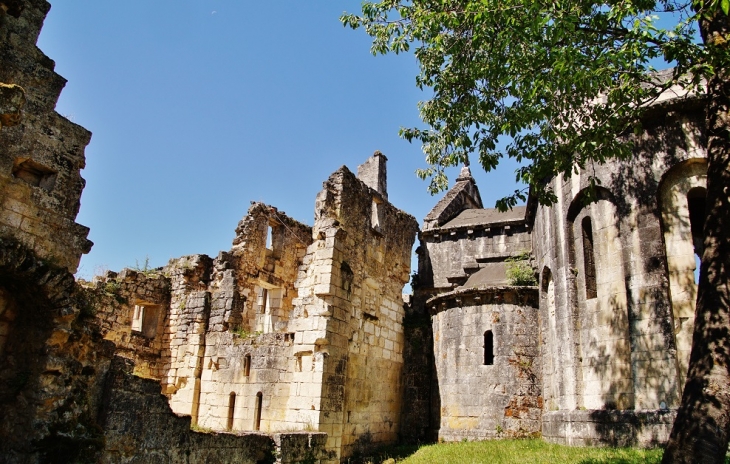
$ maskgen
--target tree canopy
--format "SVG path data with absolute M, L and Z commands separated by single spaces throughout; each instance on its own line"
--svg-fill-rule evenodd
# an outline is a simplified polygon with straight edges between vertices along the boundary
M 695 86 L 714 72 L 707 46 L 697 40 L 696 15 L 691 3 L 678 0 L 650 0 L 603 2 L 569 0 L 530 2 L 519 0 L 437 0 L 415 1 L 386 0 L 379 2 L 363 2 L 361 15 L 345 14 L 340 19 L 353 28 L 363 27 L 373 38 L 372 53 L 405 52 L 413 46 L 421 68 L 416 85 L 433 90 L 433 98 L 420 104 L 420 114 L 428 129 L 412 128 L 400 130 L 404 139 L 422 141 L 428 167 L 419 171 L 419 176 L 430 179 L 429 190 L 433 193 L 448 187 L 444 168 L 468 162 L 471 154 L 487 172 L 495 168 L 504 155 L 524 164 L 517 172 L 517 180 L 531 186 L 533 194 L 544 204 L 555 199 L 544 180 L 559 173 L 567 175 L 592 163 L 630 155 L 630 141 L 615 134 L 641 130 L 640 114 L 661 92 L 683 77 L 687 87 Z M 670 79 L 659 79 L 652 64 L 662 60 L 675 66 Z M 525 191 L 518 191 L 497 203 L 503 209 L 525 199 Z M 713 8 L 728 8 L 729 0 L 714 0 Z M 498 142 L 507 140 L 508 144 L 502 151 Z M 673 20 L 670 29 L 659 26 Z

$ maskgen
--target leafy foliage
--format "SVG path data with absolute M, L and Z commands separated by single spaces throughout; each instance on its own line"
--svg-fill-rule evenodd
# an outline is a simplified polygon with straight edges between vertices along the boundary
M 641 130 L 640 114 L 664 90 L 681 79 L 686 87 L 696 86 L 714 72 L 705 47 L 695 41 L 694 22 L 700 13 L 692 11 L 692 3 L 680 0 L 648 0 L 527 2 L 520 0 L 412 0 L 387 0 L 362 3 L 362 15 L 344 14 L 340 21 L 353 28 L 363 27 L 373 39 L 372 53 L 407 52 L 413 44 L 420 67 L 417 86 L 433 89 L 433 98 L 420 104 L 420 114 L 429 129 L 401 129 L 402 138 L 422 141 L 428 167 L 417 172 L 420 177 L 430 180 L 429 190 L 434 193 L 448 187 L 444 168 L 468 162 L 474 154 L 485 171 L 493 170 L 505 155 L 523 164 L 516 172 L 516 180 L 529 184 L 535 197 L 543 204 L 554 202 L 555 196 L 545 181 L 560 173 L 569 175 L 611 158 L 627 158 L 632 151 L 629 139 L 615 136 Z M 669 79 L 657 77 L 650 63 L 659 58 L 676 65 Z M 497 202 L 501 210 L 527 198 L 523 189 Z M 671 30 L 658 27 L 659 18 L 670 15 L 679 21 Z M 710 0 L 713 8 L 728 0 Z M 497 148 L 509 138 L 505 150 Z
M 506 274 L 509 284 L 515 286 L 534 286 L 538 284 L 535 276 L 535 271 L 530 263 L 530 251 L 524 251 L 516 256 L 505 259 L 506 269 Z

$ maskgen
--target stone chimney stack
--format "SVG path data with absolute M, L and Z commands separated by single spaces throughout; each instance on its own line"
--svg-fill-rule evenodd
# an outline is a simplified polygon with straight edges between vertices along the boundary
M 384 199 L 388 199 L 387 190 L 387 173 L 386 166 L 387 158 L 379 151 L 375 151 L 372 157 L 371 157 L 364 163 L 358 167 L 357 174 L 357 178 L 376 191 L 381 194 Z

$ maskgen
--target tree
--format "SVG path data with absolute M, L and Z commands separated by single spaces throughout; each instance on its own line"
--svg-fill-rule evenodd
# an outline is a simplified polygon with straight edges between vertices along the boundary
M 517 0 L 384 0 L 362 3 L 362 15 L 344 14 L 340 20 L 354 28 L 363 27 L 373 39 L 372 53 L 405 52 L 413 45 L 421 68 L 416 85 L 433 89 L 433 98 L 420 104 L 420 114 L 429 129 L 401 129 L 402 138 L 422 141 L 428 167 L 418 172 L 421 177 L 429 180 L 432 193 L 448 186 L 444 168 L 467 162 L 474 155 L 485 170 L 494 169 L 504 155 L 525 163 L 517 172 L 517 179 L 527 184 L 540 203 L 549 204 L 556 199 L 545 180 L 561 174 L 568 176 L 592 163 L 630 155 L 631 139 L 615 135 L 641 131 L 641 112 L 666 88 L 678 83 L 695 92 L 707 93 L 708 168 L 707 211 L 695 326 L 689 372 L 680 407 L 664 458 L 665 462 L 723 462 L 730 432 L 730 236 L 730 206 L 727 190 L 730 186 L 730 41 L 729 0 L 613 0 L 605 3 L 583 0 L 531 1 Z M 674 66 L 670 80 L 659 80 L 650 63 L 661 59 Z M 497 206 L 505 210 L 527 196 L 522 189 L 499 201 Z M 505 150 L 498 151 L 498 142 L 508 140 Z M 660 27 L 666 20 L 674 21 L 671 28 Z M 695 40 L 698 29 L 702 40 Z

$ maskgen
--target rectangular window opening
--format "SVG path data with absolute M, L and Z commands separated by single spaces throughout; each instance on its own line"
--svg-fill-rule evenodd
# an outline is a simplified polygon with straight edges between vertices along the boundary
M 484 365 L 494 365 L 494 343 L 493 334 L 492 330 L 489 330 L 484 333 Z
M 29 159 L 19 158 L 15 160 L 12 170 L 12 175 L 16 178 L 22 180 L 32 186 L 39 187 L 49 192 L 54 188 L 57 176 L 57 172 L 41 164 Z

